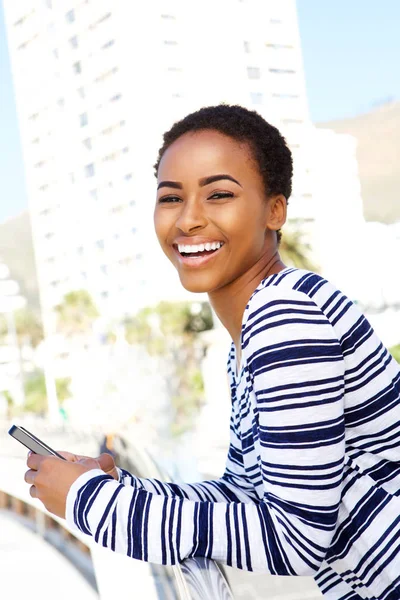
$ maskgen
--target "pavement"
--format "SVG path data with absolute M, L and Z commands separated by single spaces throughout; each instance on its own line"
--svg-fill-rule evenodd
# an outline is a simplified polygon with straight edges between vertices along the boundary
M 0 597 L 5 598 L 40 600 L 71 600 L 71 598 L 90 600 L 98 600 L 99 596 L 67 559 L 39 536 L 31 531 L 22 524 L 7 511 L 0 509 L 0 572 Z

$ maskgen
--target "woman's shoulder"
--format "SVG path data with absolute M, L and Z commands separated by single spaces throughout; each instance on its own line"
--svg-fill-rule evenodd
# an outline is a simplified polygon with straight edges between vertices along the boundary
M 288 301 L 304 303 L 317 306 L 324 311 L 331 301 L 337 297 L 346 298 L 342 292 L 320 274 L 308 270 L 292 267 L 288 267 L 276 274 L 266 277 L 255 290 L 248 303 L 247 312 L 251 314 L 253 310 L 272 302 L 276 304 L 280 302 L 284 304 Z

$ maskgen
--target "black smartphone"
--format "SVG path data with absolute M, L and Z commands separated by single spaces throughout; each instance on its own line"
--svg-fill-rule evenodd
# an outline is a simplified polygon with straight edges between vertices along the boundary
M 8 433 L 14 438 L 33 452 L 39 455 L 47 456 L 48 455 L 52 455 L 65 460 L 63 456 L 62 456 L 34 435 L 24 428 L 19 426 L 14 425 L 9 429 Z

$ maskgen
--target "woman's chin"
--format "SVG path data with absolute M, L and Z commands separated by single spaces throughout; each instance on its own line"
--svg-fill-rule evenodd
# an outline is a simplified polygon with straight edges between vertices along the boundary
M 209 282 L 205 281 L 200 277 L 180 277 L 180 281 L 183 287 L 188 291 L 192 293 L 209 293 L 214 287 Z

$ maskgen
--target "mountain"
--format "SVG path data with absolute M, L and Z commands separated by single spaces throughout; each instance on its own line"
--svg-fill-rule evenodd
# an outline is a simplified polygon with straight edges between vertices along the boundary
M 4 262 L 10 268 L 10 278 L 16 280 L 20 286 L 21 294 L 26 297 L 28 304 L 34 311 L 38 313 L 40 309 L 36 268 L 34 258 L 34 254 L 30 222 L 29 213 L 26 211 L 16 216 L 8 219 L 0 224 L 0 262 Z
M 386 223 L 391 223 L 400 220 L 400 101 L 394 101 L 382 105 L 367 113 L 351 118 L 323 123 L 318 123 L 317 127 L 331 129 L 338 133 L 345 133 L 353 135 L 358 140 L 357 155 L 365 218 L 369 221 L 380 221 Z

